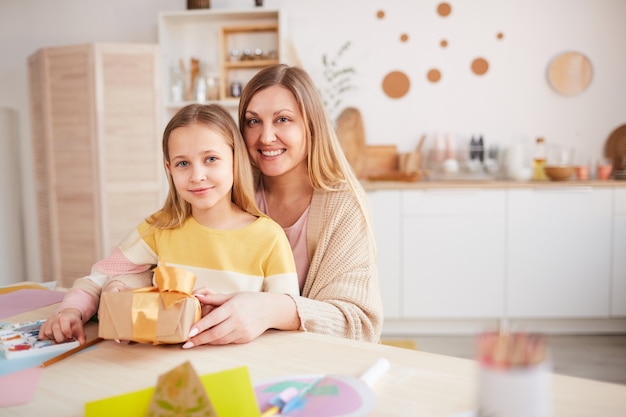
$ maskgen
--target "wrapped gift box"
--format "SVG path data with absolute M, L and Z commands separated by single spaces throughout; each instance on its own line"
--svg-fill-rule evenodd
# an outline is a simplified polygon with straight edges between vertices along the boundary
M 106 339 L 128 340 L 142 343 L 165 344 L 181 343 L 186 341 L 191 327 L 201 316 L 201 307 L 199 302 L 192 294 L 196 279 L 194 274 L 183 269 L 166 266 L 162 264 L 155 269 L 154 279 L 156 286 L 137 289 L 132 291 L 104 292 L 101 295 L 98 317 L 99 323 L 99 337 Z

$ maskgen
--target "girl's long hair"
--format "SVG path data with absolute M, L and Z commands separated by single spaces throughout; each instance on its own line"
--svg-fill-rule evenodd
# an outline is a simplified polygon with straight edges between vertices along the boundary
M 255 201 L 254 192 L 253 174 L 250 160 L 245 144 L 233 118 L 227 110 L 216 104 L 192 104 L 184 107 L 177 112 L 168 123 L 163 133 L 162 148 L 164 163 L 170 162 L 169 141 L 172 131 L 178 128 L 196 124 L 203 124 L 220 134 L 233 149 L 233 184 L 231 196 L 231 201 L 241 209 L 257 217 L 263 216 Z M 191 214 L 191 205 L 182 198 L 177 192 L 170 173 L 165 169 L 169 187 L 168 194 L 162 209 L 150 216 L 147 220 L 151 226 L 161 229 L 171 229 L 181 226 Z

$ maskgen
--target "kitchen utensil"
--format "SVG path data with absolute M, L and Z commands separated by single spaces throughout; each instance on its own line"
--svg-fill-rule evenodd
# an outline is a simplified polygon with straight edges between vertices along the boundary
M 545 172 L 549 179 L 556 181 L 564 181 L 570 179 L 574 173 L 574 165 L 561 165 L 559 166 L 545 166 L 544 168 Z
M 626 180 L 626 123 L 614 129 L 607 139 L 604 149 L 604 154 L 608 159 L 612 161 L 613 169 L 613 175 L 614 179 Z
M 350 106 L 342 111 L 337 120 L 337 125 L 336 132 L 342 148 L 347 159 L 357 176 L 361 178 L 364 174 L 363 170 L 365 165 L 367 156 L 365 151 L 366 145 L 366 141 L 363 122 L 361 114 L 359 110 Z

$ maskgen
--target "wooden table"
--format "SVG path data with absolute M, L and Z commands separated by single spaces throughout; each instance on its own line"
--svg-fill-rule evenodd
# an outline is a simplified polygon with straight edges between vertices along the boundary
M 235 368 L 243 365 L 247 366 L 253 381 L 267 378 L 298 374 L 325 373 L 358 376 L 382 356 L 390 361 L 390 370 L 372 386 L 378 401 L 372 417 L 411 416 L 430 417 L 449 417 L 474 409 L 476 366 L 474 361 L 382 345 L 301 332 L 269 331 L 248 345 L 206 346 L 183 350 L 180 345 L 158 346 L 140 344 L 126 345 L 108 341 L 101 342 L 94 348 L 83 351 L 44 369 L 35 398 L 30 404 L 16 407 L 0 408 L 0 416 L 60 416 L 67 417 L 83 415 L 85 402 L 101 399 L 153 386 L 159 376 L 189 359 L 199 375 Z M 552 386 L 555 417 L 626 417 L 626 386 L 558 375 L 553 375 Z M 11 317 L 11 321 L 23 321 L 46 317 L 54 306 Z M 97 331 L 95 324 L 89 324 L 88 335 L 94 338 Z

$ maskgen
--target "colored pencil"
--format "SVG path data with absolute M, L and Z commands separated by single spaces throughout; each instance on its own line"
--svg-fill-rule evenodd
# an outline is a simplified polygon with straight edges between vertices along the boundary
M 76 347 L 60 355 L 50 359 L 42 363 L 40 367 L 47 367 L 64 359 L 84 349 L 94 345 L 104 340 L 101 338 L 97 338 Z
M 264 412 L 262 413 L 260 417 L 270 417 L 275 415 L 279 413 L 280 411 L 280 407 L 276 406 L 272 406 Z
M 270 417 L 275 415 L 279 413 L 284 406 L 293 398 L 298 394 L 298 390 L 293 387 L 289 387 L 281 392 L 277 395 L 271 398 L 269 402 L 272 406 L 262 413 L 260 417 Z

